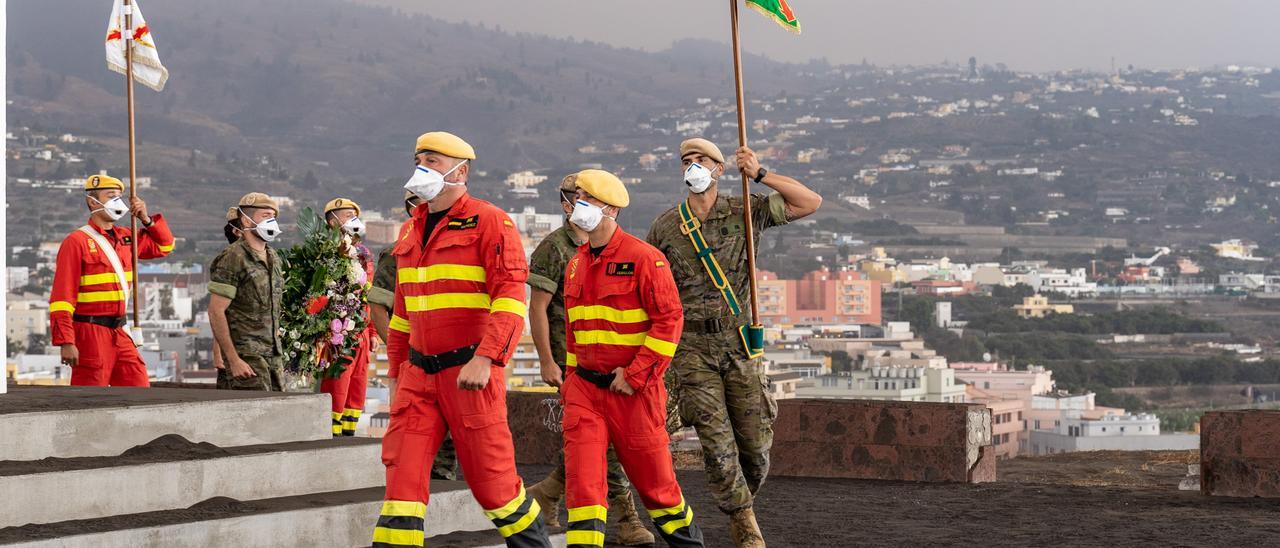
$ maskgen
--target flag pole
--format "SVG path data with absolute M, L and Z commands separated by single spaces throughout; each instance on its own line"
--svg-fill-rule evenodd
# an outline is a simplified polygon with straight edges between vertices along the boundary
M 746 234 L 746 250 L 750 292 L 751 325 L 759 325 L 756 271 L 756 255 L 749 179 L 744 168 L 739 166 L 742 184 L 743 211 Z M 729 0 L 732 30 L 732 44 L 735 78 L 737 109 L 737 119 L 739 142 L 740 147 L 747 146 L 744 91 L 739 30 L 738 0 Z
M 133 43 L 134 35 L 131 0 L 123 0 L 124 12 L 124 23 L 121 36 L 125 49 L 127 118 L 130 206 L 137 196 L 136 191 L 135 119 L 134 108 Z M 133 305 L 133 326 L 138 329 L 140 321 L 140 306 L 138 298 L 138 252 L 137 215 L 130 215 L 132 267 L 134 280 L 131 286 Z

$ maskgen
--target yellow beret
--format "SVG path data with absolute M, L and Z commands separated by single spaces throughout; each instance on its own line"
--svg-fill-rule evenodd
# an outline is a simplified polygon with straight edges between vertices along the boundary
M 356 216 L 360 216 L 361 212 L 360 206 L 352 200 L 344 198 L 337 198 L 330 201 L 325 205 L 324 214 L 326 215 L 334 211 L 344 209 L 354 209 L 356 213 Z
M 576 174 L 576 183 L 579 188 L 595 198 L 606 204 L 621 208 L 629 206 L 629 195 L 624 185 L 620 179 L 607 171 L 592 169 L 587 169 Z
M 278 203 L 269 196 L 263 193 L 256 192 L 252 192 L 243 196 L 238 203 L 239 208 L 251 207 L 258 208 L 268 208 L 274 210 L 278 215 L 279 211 Z
M 92 191 L 108 189 L 116 189 L 122 191 L 126 190 L 121 180 L 107 175 L 99 175 L 91 175 L 86 180 L 84 186 L 84 191 Z
M 447 132 L 431 132 L 423 134 L 417 138 L 415 146 L 415 155 L 425 152 L 434 152 L 455 158 L 472 160 L 476 158 L 474 148 L 460 137 Z
M 563 178 L 559 188 L 563 192 L 576 192 L 578 187 L 577 182 L 577 173 L 568 175 Z
M 233 221 L 239 218 L 239 213 L 237 207 L 232 207 L 227 210 L 226 221 L 228 222 Z
M 703 138 L 692 138 L 682 142 L 680 146 L 680 155 L 682 159 L 690 153 L 700 153 L 722 164 L 726 162 L 720 150 L 715 144 L 708 140 Z
M 404 195 L 403 202 L 407 202 L 411 200 L 421 201 L 420 197 L 419 197 L 411 191 L 406 191 Z

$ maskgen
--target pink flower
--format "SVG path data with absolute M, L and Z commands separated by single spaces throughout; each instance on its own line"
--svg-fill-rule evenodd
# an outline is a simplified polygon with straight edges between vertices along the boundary
M 339 345 L 343 344 L 344 340 L 343 334 L 339 333 L 335 333 L 330 340 L 330 343 L 334 345 Z
M 344 322 L 340 319 L 335 318 L 330 325 L 330 330 L 336 334 L 341 332 L 344 326 Z

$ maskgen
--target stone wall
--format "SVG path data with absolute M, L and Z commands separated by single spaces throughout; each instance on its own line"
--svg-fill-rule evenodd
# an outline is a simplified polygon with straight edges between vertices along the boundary
M 961 404 L 851 400 L 790 399 L 779 401 L 779 415 L 775 424 L 772 474 L 780 476 L 821 477 L 911 481 L 976 483 L 994 481 L 996 461 L 991 445 L 991 420 L 989 410 L 978 404 Z M 508 396 L 509 420 L 515 441 L 517 462 L 524 464 L 551 464 L 559 447 L 559 436 L 545 426 L 550 407 L 544 401 L 556 395 L 551 393 L 510 392 Z
M 1206 413 L 1201 420 L 1201 490 L 1203 494 L 1215 496 L 1280 498 L 1280 410 L 1241 410 L 1237 411 L 1218 411 Z

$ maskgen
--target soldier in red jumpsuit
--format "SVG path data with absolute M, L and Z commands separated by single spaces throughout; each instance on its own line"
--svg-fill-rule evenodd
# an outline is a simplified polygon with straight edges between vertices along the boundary
M 524 326 L 527 265 L 521 241 L 513 222 L 500 208 L 467 195 L 468 162 L 476 157 L 472 146 L 450 133 L 434 132 L 418 137 L 415 153 L 417 167 L 406 187 L 427 202 L 414 209 L 412 224 L 392 251 L 398 266 L 387 355 L 397 381 L 389 428 L 384 437 L 382 459 L 387 469 L 385 501 L 373 537 L 373 547 L 423 546 L 431 464 L 447 431 L 451 433 L 461 468 L 474 497 L 510 547 L 550 547 L 538 504 L 527 494 L 515 467 L 514 450 L 508 426 L 504 369 L 519 340 Z
M 584 170 L 577 175 L 578 197 L 570 221 L 589 233 L 589 241 L 567 265 L 564 281 L 569 372 L 561 389 L 564 408 L 563 422 L 566 468 L 566 504 L 569 516 L 567 546 L 603 546 L 607 512 L 606 453 L 610 443 L 664 541 L 672 547 L 702 547 L 704 541 L 675 477 L 666 428 L 666 390 L 663 378 L 679 342 L 683 325 L 683 311 L 678 291 L 664 255 L 646 242 L 620 230 L 615 215 L 629 204 L 628 192 L 616 176 L 601 170 Z
M 354 436 L 358 422 L 365 405 L 370 353 L 376 333 L 373 323 L 369 321 L 365 330 L 358 335 L 360 341 L 340 376 L 321 380 L 320 391 L 331 395 L 332 435 L 337 436 Z M 366 291 L 372 284 L 374 264 L 371 252 L 361 242 L 365 232 L 365 225 L 360 218 L 361 208 L 355 201 L 344 198 L 338 198 L 326 203 L 324 217 L 329 226 L 344 232 L 352 241 L 352 245 L 356 251 L 356 257 L 365 273 Z M 364 306 L 365 317 L 369 319 L 369 306 Z
M 116 227 L 115 223 L 131 213 L 140 219 L 143 228 L 137 234 L 140 259 L 153 259 L 165 256 L 173 250 L 174 239 L 162 215 L 149 216 L 145 202 L 135 197 L 127 206 L 122 195 L 125 187 L 119 179 L 105 175 L 92 175 L 86 181 L 84 187 L 86 203 L 90 211 L 89 223 L 65 237 L 58 252 L 50 298 L 50 326 L 52 343 L 61 347 L 61 361 L 72 368 L 71 384 L 85 386 L 149 386 L 148 372 L 126 327 L 126 301 L 135 278 L 131 247 L 135 235 L 128 228 Z

